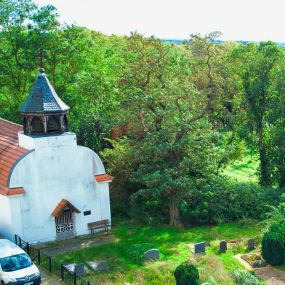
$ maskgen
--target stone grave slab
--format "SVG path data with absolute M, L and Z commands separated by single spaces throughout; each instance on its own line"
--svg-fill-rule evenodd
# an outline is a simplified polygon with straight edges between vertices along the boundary
M 247 250 L 249 250 L 250 251 L 255 249 L 255 240 L 253 239 L 249 239 L 247 243 Z
M 64 266 L 69 272 L 74 273 L 75 271 L 76 275 L 81 276 L 85 276 L 87 272 L 87 271 L 84 264 L 83 263 L 77 264 L 73 263 L 75 264 L 68 264 Z
M 94 271 L 98 271 L 105 272 L 109 271 L 109 266 L 107 262 L 108 261 L 91 261 L 93 262 L 88 262 L 88 264 Z
M 199 243 L 195 243 L 194 246 L 194 254 L 204 254 L 206 253 L 205 248 L 206 250 L 206 242 L 201 242 Z
M 220 240 L 219 251 L 221 253 L 225 253 L 227 250 L 227 241 L 223 240 L 221 242 Z
M 149 250 L 144 253 L 144 257 L 146 261 L 155 260 L 159 260 L 160 258 L 160 251 L 157 249 L 151 249 Z

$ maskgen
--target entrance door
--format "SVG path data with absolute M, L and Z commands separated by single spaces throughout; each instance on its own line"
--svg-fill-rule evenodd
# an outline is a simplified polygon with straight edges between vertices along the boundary
M 57 217 L 55 217 L 56 230 L 57 238 L 58 240 L 62 240 L 71 238 L 75 236 L 75 222 L 74 218 L 75 218 L 74 212 L 70 209 L 69 208 L 63 210 L 62 214 Z

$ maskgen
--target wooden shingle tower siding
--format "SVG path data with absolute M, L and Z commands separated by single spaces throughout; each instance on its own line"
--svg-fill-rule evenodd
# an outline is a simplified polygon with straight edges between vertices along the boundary
M 21 126 L 5 120 L 0 118 L 0 195 L 14 195 L 23 194 L 25 190 L 21 187 L 17 188 L 9 188 L 9 178 L 11 170 L 17 161 L 29 151 L 19 146 L 18 143 L 18 132 L 22 130 Z
M 37 134 L 60 133 L 66 132 L 68 128 L 67 115 L 69 108 L 59 97 L 46 76 L 43 68 L 41 68 L 37 79 L 32 87 L 28 97 L 23 105 L 19 109 L 23 117 L 23 121 L 24 131 L 25 134 Z

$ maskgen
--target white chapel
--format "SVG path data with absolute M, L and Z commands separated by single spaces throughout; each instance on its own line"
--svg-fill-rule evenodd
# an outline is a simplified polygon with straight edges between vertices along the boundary
M 77 145 L 76 133 L 68 132 L 68 120 L 67 116 L 69 108 L 58 96 L 47 78 L 43 69 L 41 69 L 26 101 L 20 109 L 23 119 L 23 127 L 0 118 L 0 235 L 14 241 L 15 234 L 19 236 L 24 240 L 31 243 L 44 242 L 73 237 L 79 235 L 89 234 L 88 224 L 107 220 L 110 225 L 111 219 L 109 191 L 109 184 L 112 180 L 111 176 L 105 173 L 104 165 L 98 155 L 90 149 Z

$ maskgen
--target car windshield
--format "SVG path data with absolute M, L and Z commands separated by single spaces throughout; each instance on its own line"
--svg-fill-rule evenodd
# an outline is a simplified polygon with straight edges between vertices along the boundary
M 18 270 L 29 267 L 30 266 L 33 264 L 32 261 L 29 256 L 25 253 L 21 254 L 20 254 L 7 257 L 3 258 L 0 259 L 0 264 L 3 272 L 10 272 Z

